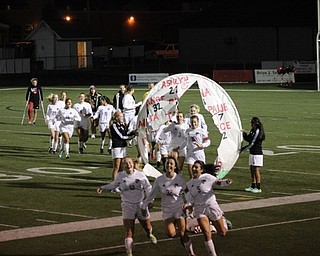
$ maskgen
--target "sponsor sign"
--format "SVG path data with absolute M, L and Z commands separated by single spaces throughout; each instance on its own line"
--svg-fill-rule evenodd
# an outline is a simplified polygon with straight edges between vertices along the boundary
M 255 83 L 289 83 L 294 83 L 295 81 L 294 73 L 293 72 L 284 74 L 278 74 L 276 69 L 265 69 L 261 70 L 254 70 L 255 78 Z
M 167 73 L 132 73 L 134 74 L 129 74 L 129 84 L 134 85 L 145 85 L 151 83 L 157 83 L 163 79 L 169 76 L 169 74 Z

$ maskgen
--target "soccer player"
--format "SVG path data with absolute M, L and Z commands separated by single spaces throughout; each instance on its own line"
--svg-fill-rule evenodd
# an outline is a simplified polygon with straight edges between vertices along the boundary
M 111 153 L 111 149 L 112 145 L 111 136 L 109 128 L 109 125 L 112 117 L 115 112 L 113 105 L 107 103 L 107 99 L 105 96 L 101 96 L 100 99 L 100 104 L 101 104 L 97 109 L 93 117 L 94 123 L 97 118 L 99 121 L 100 135 L 101 133 L 100 144 L 100 154 L 104 154 L 104 150 L 105 138 L 107 132 L 108 134 L 109 141 L 108 144 L 108 151 L 110 155 Z
M 113 104 L 114 108 L 118 111 L 123 111 L 123 107 L 122 102 L 124 95 L 125 95 L 126 87 L 124 84 L 120 84 L 119 87 L 119 91 L 114 95 L 113 100 Z
M 117 110 L 114 114 L 110 124 L 110 131 L 112 142 L 112 151 L 111 149 L 113 161 L 112 179 L 113 181 L 116 177 L 120 169 L 122 159 L 127 156 L 127 140 L 129 140 L 133 139 L 135 135 L 135 131 L 131 133 L 128 132 L 128 128 L 126 126 L 124 122 L 124 117 L 122 112 L 118 111 Z
M 199 120 L 198 116 L 191 116 L 190 119 L 190 126 L 191 126 L 187 131 L 186 129 L 187 145 L 187 158 L 188 170 L 190 178 L 192 177 L 192 167 L 194 163 L 196 160 L 200 160 L 204 162 L 206 161 L 205 155 L 204 148 L 210 146 L 211 142 L 208 136 L 208 132 L 206 130 L 199 127 Z
M 194 255 L 194 253 L 191 239 L 188 236 L 186 232 L 186 225 L 185 218 L 183 210 L 184 202 L 183 196 L 186 191 L 186 183 L 180 174 L 178 176 L 178 164 L 176 159 L 172 157 L 168 157 L 165 163 L 165 174 L 157 178 L 150 193 L 143 202 L 142 207 L 142 213 L 144 214 L 148 213 L 148 207 L 153 201 L 157 193 L 161 193 L 161 200 L 162 216 L 166 233 L 170 238 L 180 237 L 180 239 L 186 250 L 189 256 Z
M 38 80 L 37 78 L 33 78 L 30 80 L 31 84 L 28 88 L 26 94 L 26 100 L 28 103 L 28 123 L 31 124 L 36 125 L 36 123 L 40 101 L 43 101 L 43 94 L 41 86 L 38 85 Z M 32 110 L 33 112 L 33 118 L 32 115 Z
M 88 139 L 89 134 L 89 130 L 91 123 L 90 119 L 93 115 L 91 106 L 88 102 L 84 101 L 86 100 L 86 96 L 84 93 L 80 93 L 78 97 L 78 103 L 74 104 L 74 109 L 78 112 L 81 117 L 81 121 L 76 123 L 74 127 L 78 135 L 78 139 L 79 153 L 82 155 L 85 147 L 85 143 Z
M 203 116 L 200 112 L 200 107 L 196 104 L 191 104 L 189 108 L 189 112 L 185 117 L 185 121 L 190 127 L 191 123 L 190 122 L 191 116 L 197 116 L 199 120 L 199 127 L 207 131 L 207 125 Z
M 227 232 L 227 227 L 224 221 L 223 212 L 217 202 L 216 197 L 212 189 L 214 185 L 227 186 L 231 184 L 233 180 L 227 179 L 218 179 L 214 176 L 210 174 L 206 173 L 203 174 L 204 166 L 204 162 L 199 160 L 194 162 L 192 169 L 192 178 L 187 184 L 187 189 L 188 193 L 186 195 L 187 202 L 187 207 L 190 211 L 194 210 L 194 215 L 197 219 L 204 236 L 205 240 L 205 246 L 208 252 L 208 255 L 213 256 L 217 256 L 211 234 L 210 221 L 211 221 L 216 229 L 218 234 L 222 236 L 225 236 Z
M 168 132 L 167 131 L 171 132 L 171 140 L 169 146 L 169 153 L 173 150 L 177 151 L 178 155 L 178 160 L 179 168 L 180 172 L 182 172 L 185 159 L 186 155 L 186 148 L 187 142 L 186 144 L 187 139 L 186 135 L 186 131 L 189 127 L 184 121 L 184 115 L 182 112 L 178 112 L 175 116 L 177 121 L 172 123 L 164 129 L 164 132 Z
M 144 173 L 135 169 L 133 160 L 129 157 L 126 157 L 123 159 L 124 171 L 118 174 L 114 181 L 97 189 L 97 194 L 100 195 L 104 191 L 114 191 L 115 189 L 119 189 L 121 196 L 121 204 L 124 228 L 125 228 L 125 245 L 127 256 L 132 256 L 133 242 L 134 233 L 135 227 L 135 219 L 138 219 L 141 225 L 145 231 L 149 239 L 152 244 L 157 244 L 157 239 L 152 233 L 152 227 L 148 210 L 146 210 L 144 216 L 141 211 L 141 207 L 143 199 L 145 198 L 145 194 L 148 195 L 152 188 L 148 179 Z
M 79 114 L 76 110 L 72 108 L 72 100 L 69 98 L 67 98 L 65 108 L 59 110 L 58 114 L 57 115 L 56 120 L 61 121 L 60 126 L 60 133 L 62 134 L 63 140 L 63 150 L 60 151 L 59 155 L 60 159 L 63 155 L 64 152 L 67 160 L 70 156 L 69 152 L 70 146 L 70 140 L 73 134 L 75 121 L 76 122 L 80 122 L 81 118 Z
M 49 100 L 49 105 L 48 105 L 46 114 L 45 118 L 45 122 L 50 132 L 50 140 L 49 153 L 54 154 L 56 152 L 59 139 L 59 131 L 57 131 L 55 122 L 57 122 L 56 117 L 58 113 L 62 106 L 58 104 L 58 95 L 56 94 L 50 94 L 47 98 L 48 102 Z
M 142 103 L 141 101 L 136 104 L 133 96 L 134 92 L 134 90 L 133 86 L 128 85 L 126 88 L 126 92 L 122 100 L 123 110 L 125 124 L 128 126 L 130 122 L 134 117 L 136 112 L 136 107 L 139 107 Z
M 93 85 L 92 84 L 89 88 L 89 92 L 87 96 L 88 99 L 92 109 L 93 115 L 95 114 L 97 110 L 100 105 L 100 98 L 102 95 L 96 91 L 96 87 Z M 91 131 L 91 138 L 94 139 L 96 135 L 96 127 L 93 122 L 93 119 L 90 119 Z
M 249 134 L 243 131 L 243 137 L 245 141 L 249 142 L 249 145 L 245 146 L 241 149 L 241 153 L 245 150 L 249 150 L 250 154 L 249 155 L 249 163 L 252 183 L 250 187 L 246 188 L 245 191 L 249 192 L 258 193 L 262 193 L 261 186 L 261 178 L 260 171 L 263 164 L 263 158 L 262 143 L 265 138 L 265 134 L 262 122 L 258 117 L 253 117 L 250 122 L 251 124 L 251 129 Z
M 161 157 L 159 160 L 158 155 L 157 156 L 157 163 L 161 160 L 163 164 L 163 169 L 165 172 L 165 162 L 169 155 L 169 145 L 172 138 L 171 137 L 171 133 L 172 132 L 164 130 L 169 126 L 170 122 L 168 120 L 165 124 L 161 125 L 157 131 L 155 138 L 156 143 L 159 145 L 159 150 Z M 157 167 L 159 167 L 158 164 Z

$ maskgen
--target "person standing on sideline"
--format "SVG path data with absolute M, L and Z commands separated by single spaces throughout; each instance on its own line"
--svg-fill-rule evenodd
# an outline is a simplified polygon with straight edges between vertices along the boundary
M 187 192 L 186 196 L 187 202 L 185 208 L 192 212 L 194 210 L 194 215 L 198 222 L 203 233 L 205 240 L 205 246 L 210 256 L 216 256 L 215 246 L 212 240 L 211 230 L 210 225 L 211 220 L 216 229 L 218 234 L 225 237 L 228 228 L 223 216 L 223 212 L 217 202 L 216 197 L 212 189 L 214 185 L 227 186 L 231 184 L 233 180 L 227 179 L 218 179 L 214 176 L 207 173 L 203 173 L 204 169 L 204 161 L 196 160 L 192 167 L 192 179 L 187 182 Z
M 127 156 L 127 140 L 129 140 L 133 139 L 135 135 L 135 131 L 132 131 L 130 134 L 124 122 L 124 117 L 122 112 L 118 111 L 116 111 L 113 116 L 110 123 L 110 131 L 112 142 L 112 151 L 111 149 L 113 161 L 112 180 L 116 180 L 115 179 L 117 175 L 120 170 L 121 164 L 122 159 Z
M 92 116 L 92 110 L 91 106 L 88 102 L 84 101 L 86 100 L 86 96 L 84 93 L 80 93 L 78 99 L 79 99 L 78 103 L 74 104 L 74 109 L 78 112 L 81 117 L 81 121 L 76 123 L 74 127 L 78 135 L 78 139 L 79 153 L 83 154 L 85 146 L 86 141 L 87 142 L 89 134 L 90 123 L 90 119 Z
M 59 99 L 57 94 L 50 94 L 47 98 L 49 105 L 48 105 L 46 114 L 45 118 L 45 122 L 50 132 L 50 140 L 49 153 L 54 154 L 56 152 L 59 139 L 59 131 L 57 131 L 55 122 L 58 122 L 55 120 L 58 113 L 62 106 L 58 104 L 58 99 Z
M 252 183 L 250 187 L 246 188 L 245 191 L 249 192 L 258 193 L 262 193 L 261 186 L 261 177 L 260 172 L 263 165 L 263 158 L 262 143 L 265 139 L 265 134 L 262 122 L 260 120 L 258 117 L 253 117 L 250 122 L 251 124 L 251 129 L 249 134 L 243 131 L 243 137 L 245 141 L 249 142 L 249 145 L 245 146 L 241 148 L 241 153 L 245 150 L 249 150 L 250 154 L 249 155 L 249 163 Z
M 141 101 L 136 104 L 135 101 L 133 94 L 134 94 L 134 90 L 133 86 L 129 85 L 126 87 L 126 91 L 124 96 L 122 100 L 123 110 L 125 124 L 128 126 L 130 122 L 134 117 L 136 112 L 136 107 L 139 107 L 142 103 Z
M 110 155 L 112 146 L 111 136 L 109 127 L 110 123 L 112 117 L 115 112 L 113 105 L 109 104 L 108 103 L 109 100 L 105 96 L 101 96 L 100 99 L 100 105 L 95 113 L 93 117 L 94 122 L 95 124 L 97 119 L 99 122 L 99 127 L 101 136 L 100 141 L 100 154 L 104 154 L 104 150 L 105 138 L 107 132 L 108 134 L 108 140 L 109 138 L 108 147 L 108 151 Z
M 206 160 L 204 148 L 210 146 L 211 142 L 208 136 L 208 132 L 206 130 L 199 127 L 199 120 L 198 116 L 191 116 L 190 119 L 190 128 L 186 130 L 187 144 L 187 158 L 188 170 L 190 178 L 192 177 L 192 167 L 195 161 L 198 160 L 205 162 Z
M 100 98 L 102 95 L 96 91 L 96 87 L 93 85 L 92 84 L 89 88 L 89 92 L 87 96 L 92 109 L 93 115 L 95 114 L 97 110 L 100 105 Z M 91 127 L 91 138 L 94 139 L 96 135 L 96 127 L 94 124 L 93 119 L 90 119 Z
M 180 237 L 181 242 L 187 251 L 189 256 L 195 255 L 193 249 L 192 242 L 186 232 L 186 225 L 184 213 L 183 211 L 184 201 L 183 197 L 186 192 L 186 183 L 182 177 L 179 173 L 177 160 L 171 156 L 166 159 L 165 165 L 165 174 L 158 177 L 154 183 L 152 190 L 143 202 L 141 209 L 144 216 L 148 212 L 148 207 L 153 201 L 157 193 L 161 193 L 161 200 L 162 216 L 166 233 L 169 238 L 173 238 Z
M 30 80 L 31 84 L 28 88 L 26 92 L 26 100 L 28 103 L 28 123 L 31 124 L 36 125 L 37 116 L 38 114 L 38 110 L 40 106 L 40 102 L 43 101 L 43 92 L 41 86 L 38 85 L 38 80 L 37 78 L 33 78 Z M 33 115 L 32 117 L 32 113 L 33 111 Z
M 113 105 L 116 110 L 117 111 L 121 111 L 121 112 L 123 111 L 123 107 L 122 102 L 124 95 L 125 95 L 126 87 L 124 84 L 120 84 L 119 87 L 119 91 L 114 95 L 113 100 Z
M 145 197 L 145 194 L 148 195 L 152 188 L 148 179 L 144 173 L 135 169 L 133 159 L 127 156 L 123 159 L 124 171 L 118 174 L 114 181 L 109 184 L 102 186 L 97 189 L 97 194 L 100 195 L 104 191 L 114 191 L 115 189 L 119 189 L 121 196 L 121 205 L 122 211 L 123 223 L 125 230 L 125 245 L 127 256 L 132 256 L 133 243 L 133 239 L 135 230 L 135 220 L 138 219 L 146 234 L 148 238 L 152 244 L 157 244 L 157 239 L 152 233 L 152 228 L 149 211 L 144 215 L 142 215 L 141 208 L 142 202 Z
M 62 135 L 62 149 L 59 153 L 59 157 L 62 158 L 64 152 L 67 160 L 70 156 L 70 152 L 69 154 L 70 146 L 70 140 L 73 134 L 75 121 L 76 122 L 80 122 L 81 121 L 81 117 L 78 112 L 74 109 L 72 107 L 72 101 L 69 97 L 66 100 L 65 108 L 59 110 L 59 111 L 56 117 L 56 120 L 61 121 L 60 126 L 60 132 Z

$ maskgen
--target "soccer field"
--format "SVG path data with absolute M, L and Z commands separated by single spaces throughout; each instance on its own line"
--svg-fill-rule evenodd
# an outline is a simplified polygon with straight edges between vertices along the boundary
M 106 193 L 98 197 L 95 192 L 96 188 L 111 181 L 112 158 L 109 154 L 99 155 L 99 138 L 89 139 L 85 154 L 79 156 L 76 135 L 71 139 L 71 159 L 59 159 L 57 155 L 48 154 L 49 135 L 40 110 L 37 125 L 20 125 L 25 105 L 25 87 L 0 89 L 1 100 L 0 142 L 0 255 L 125 255 L 124 242 L 124 234 L 121 218 L 120 198 L 118 194 Z M 233 184 L 229 187 L 216 190 L 217 199 L 227 218 L 233 223 L 233 229 L 223 238 L 213 235 L 218 255 L 318 255 L 320 247 L 319 239 L 320 227 L 320 129 L 320 93 L 315 91 L 285 90 L 269 85 L 260 86 L 250 85 L 235 85 L 225 87 L 237 107 L 245 130 L 249 131 L 251 116 L 258 116 L 262 120 L 266 134 L 266 139 L 263 145 L 265 152 L 262 174 L 262 194 L 245 193 L 244 189 L 250 185 L 250 176 L 248 164 L 248 152 L 243 152 L 227 177 L 233 179 Z M 138 223 L 134 240 L 134 255 L 185 255 L 185 251 L 178 240 L 167 239 L 164 232 L 160 214 L 160 202 L 156 200 L 152 215 L 154 233 L 158 239 L 158 245 L 149 244 Z M 214 161 L 221 138 L 211 120 L 210 114 L 205 112 L 197 88 L 192 88 L 185 93 L 179 105 L 181 111 L 186 113 L 190 104 L 195 103 L 199 105 L 208 125 L 211 145 L 206 151 L 207 161 Z M 75 103 L 79 92 L 88 92 L 88 86 L 75 88 L 43 87 L 45 96 L 65 90 Z M 195 251 L 198 256 L 206 255 L 202 234 L 194 234 L 193 238 Z M 98 86 L 97 91 L 111 98 L 117 92 L 117 87 Z M 139 100 L 148 88 L 136 87 L 135 96 Z M 135 158 L 135 150 L 131 147 L 128 152 Z

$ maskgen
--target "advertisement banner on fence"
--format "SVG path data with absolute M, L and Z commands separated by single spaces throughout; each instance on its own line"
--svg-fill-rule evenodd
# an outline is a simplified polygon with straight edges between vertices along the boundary
M 129 84 L 132 85 L 145 85 L 150 83 L 154 83 L 155 84 L 162 80 L 163 79 L 169 76 L 169 74 L 167 73 L 132 73 L 134 74 L 129 74 Z
M 213 70 L 213 80 L 220 83 L 246 83 L 253 82 L 253 71 L 251 70 Z
M 254 70 L 255 78 L 255 83 L 281 83 L 279 84 L 286 83 L 294 83 L 295 81 L 295 77 L 293 72 L 288 73 L 284 74 L 278 74 L 276 69 L 265 69 L 263 70 Z

